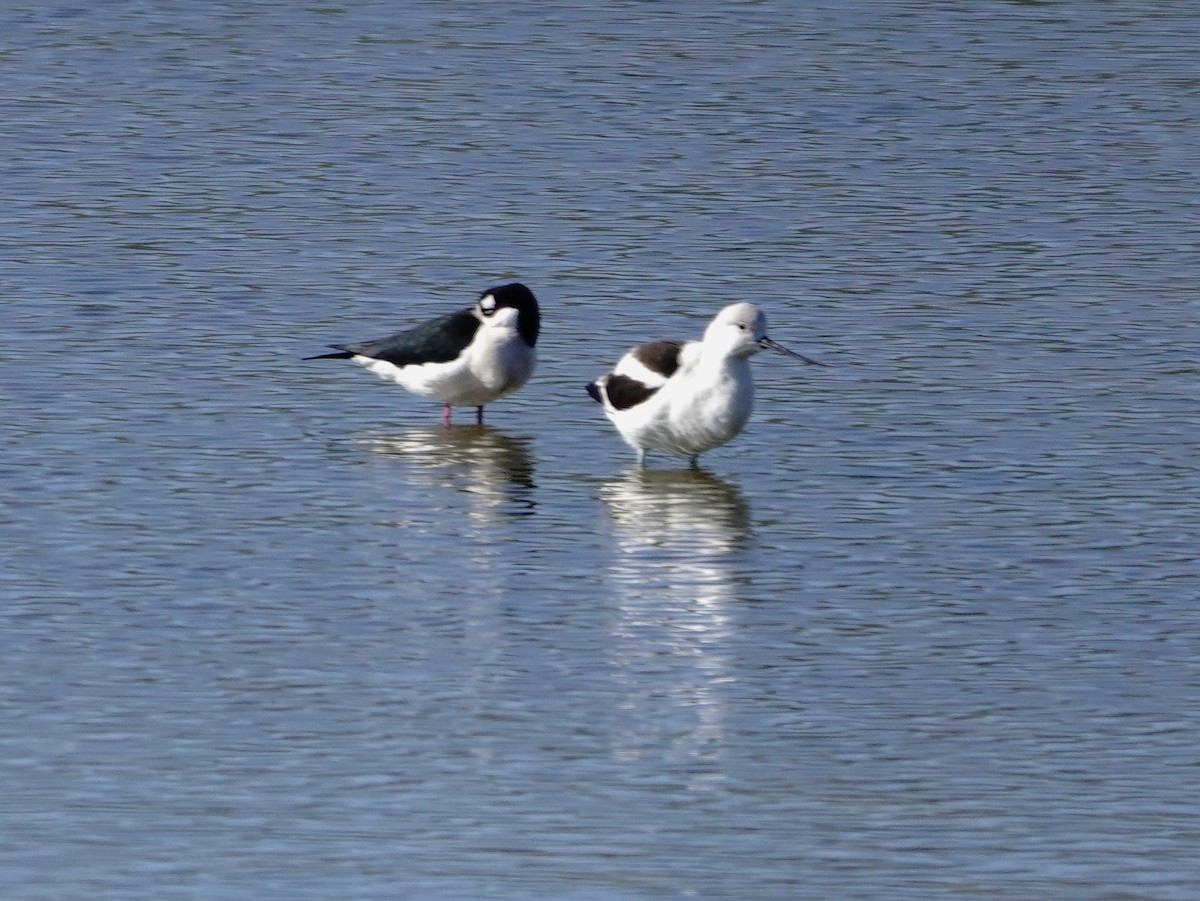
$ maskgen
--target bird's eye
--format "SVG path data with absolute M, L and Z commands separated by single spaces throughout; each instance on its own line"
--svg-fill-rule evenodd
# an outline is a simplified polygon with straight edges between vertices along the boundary
M 496 303 L 494 297 L 488 295 L 480 300 L 479 304 L 480 312 L 485 316 L 489 317 L 495 313 L 496 309 Z
M 747 330 L 748 326 L 744 323 L 737 323 L 737 327 L 741 330 L 743 331 Z

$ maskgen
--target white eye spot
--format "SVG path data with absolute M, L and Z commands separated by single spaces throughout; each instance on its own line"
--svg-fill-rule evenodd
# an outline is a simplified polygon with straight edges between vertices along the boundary
M 494 296 L 489 294 L 483 297 L 479 302 L 480 312 L 485 316 L 489 317 L 495 313 L 496 309 L 496 302 Z

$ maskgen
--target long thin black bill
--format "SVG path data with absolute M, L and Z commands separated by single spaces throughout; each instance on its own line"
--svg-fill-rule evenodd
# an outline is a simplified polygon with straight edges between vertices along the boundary
M 802 355 L 784 347 L 771 339 L 765 336 L 757 341 L 760 347 L 788 356 L 798 359 L 809 365 L 831 368 L 831 364 L 825 363 Z

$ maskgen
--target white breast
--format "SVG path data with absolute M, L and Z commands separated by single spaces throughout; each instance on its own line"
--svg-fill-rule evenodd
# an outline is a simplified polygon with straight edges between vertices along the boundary
M 477 332 L 476 339 L 459 358 L 447 362 L 415 364 L 400 367 L 384 361 L 358 355 L 351 359 L 383 378 L 392 380 L 411 392 L 455 406 L 481 406 L 520 388 L 531 376 L 535 363 L 535 353 L 521 339 L 514 329 L 503 328 L 482 328 Z
M 655 395 L 644 403 L 609 416 L 618 430 L 632 446 L 686 457 L 690 457 L 724 444 L 741 432 L 752 412 L 754 391 L 749 364 L 745 359 L 724 359 L 717 365 L 688 354 L 684 359 L 680 368 Z

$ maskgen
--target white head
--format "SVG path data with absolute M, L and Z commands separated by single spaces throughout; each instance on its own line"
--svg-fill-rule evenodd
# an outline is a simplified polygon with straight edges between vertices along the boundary
M 703 342 L 706 349 L 711 349 L 725 356 L 748 358 L 763 348 L 760 343 L 766 336 L 765 316 L 757 306 L 749 303 L 737 303 L 725 307 L 712 321 L 705 331 Z
M 764 313 L 755 305 L 743 302 L 727 306 L 717 315 L 706 329 L 703 342 L 706 349 L 711 348 L 724 356 L 747 358 L 761 350 L 766 349 L 799 359 L 811 365 L 827 365 L 795 353 L 772 340 L 766 334 L 766 322 Z

